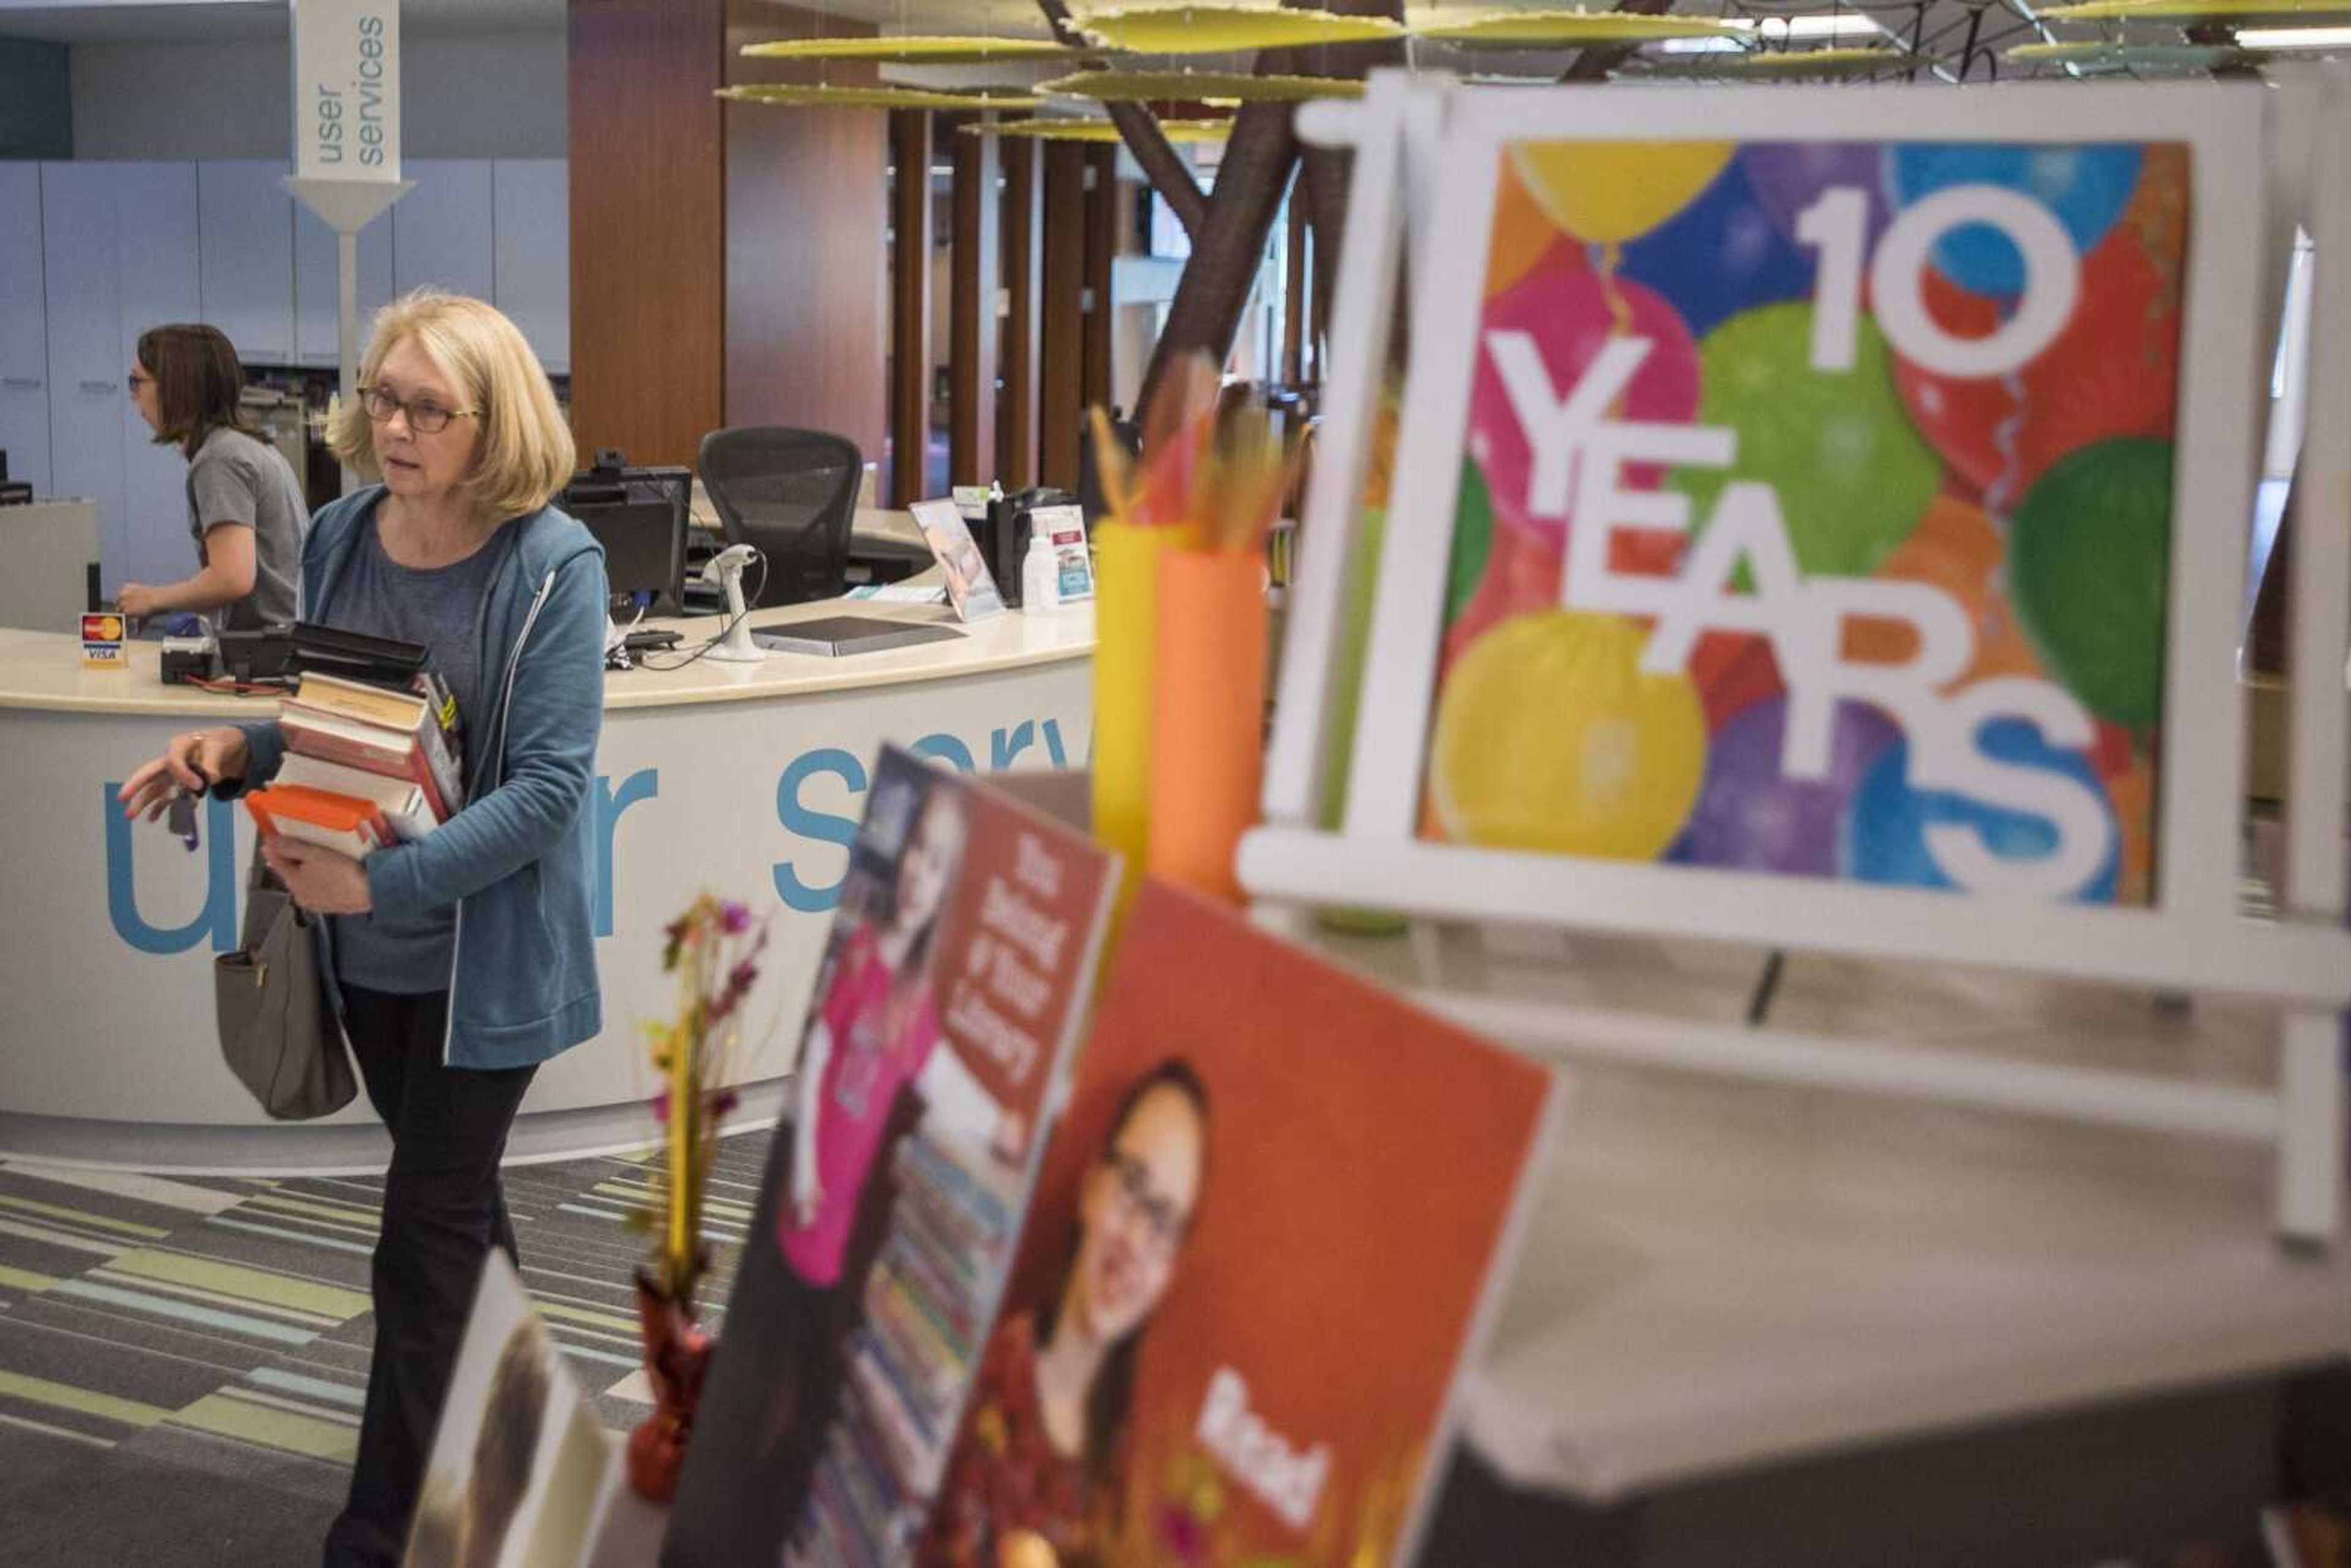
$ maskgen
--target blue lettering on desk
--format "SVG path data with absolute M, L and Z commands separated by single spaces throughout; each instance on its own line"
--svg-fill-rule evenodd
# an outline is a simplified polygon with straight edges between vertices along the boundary
M 854 819 L 811 810 L 799 802 L 799 789 L 808 779 L 822 773 L 840 778 L 852 797 L 863 794 L 869 782 L 862 763 L 852 753 L 837 748 L 822 748 L 803 754 L 783 770 L 776 791 L 778 821 L 789 832 L 847 848 L 853 843 L 859 822 Z M 817 913 L 831 909 L 839 899 L 840 879 L 818 888 L 801 882 L 789 860 L 775 864 L 772 876 L 778 894 L 788 907 L 800 913 Z
M 801 789 L 810 780 L 821 775 L 840 779 L 852 799 L 862 795 L 870 784 L 865 768 L 855 755 L 834 747 L 802 753 L 783 770 L 777 788 L 777 812 L 782 827 L 800 837 L 848 848 L 853 843 L 859 824 L 855 817 L 813 809 L 801 800 Z M 1067 766 L 1066 748 L 1057 718 L 1038 722 L 1025 720 L 1008 729 L 994 729 L 989 743 L 990 771 L 1001 771 L 1041 739 L 1052 766 Z M 820 886 L 803 880 L 793 860 L 775 863 L 772 875 L 779 896 L 789 909 L 805 914 L 825 913 L 837 906 L 844 872 Z M 908 746 L 914 754 L 940 761 L 968 776 L 977 771 L 972 748 L 959 737 L 941 732 L 925 736 Z
M 187 924 L 169 929 L 150 925 L 139 910 L 134 876 L 133 823 L 123 816 L 119 797 L 120 780 L 101 784 L 101 814 L 104 820 L 108 909 L 112 928 L 124 942 L 141 953 L 172 955 L 198 946 L 209 935 L 214 953 L 228 952 L 236 946 L 237 878 L 234 837 L 235 817 L 229 801 L 207 800 L 204 832 L 207 841 L 207 891 L 204 904 Z M 162 843 L 161 833 L 150 836 L 154 845 Z
M 614 928 L 614 894 L 613 887 L 614 836 L 619 818 L 632 804 L 658 796 L 658 768 L 641 768 L 625 779 L 616 792 L 611 787 L 609 776 L 599 775 L 597 783 L 598 871 L 594 934 L 599 938 L 611 936 Z

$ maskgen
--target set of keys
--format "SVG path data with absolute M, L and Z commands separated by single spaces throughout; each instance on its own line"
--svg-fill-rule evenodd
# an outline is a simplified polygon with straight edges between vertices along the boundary
M 164 820 L 168 830 L 180 839 L 186 850 L 193 853 L 200 846 L 198 821 L 200 802 L 204 791 L 191 792 L 183 789 L 176 789 L 167 803 Z M 197 776 L 205 778 L 200 768 Z

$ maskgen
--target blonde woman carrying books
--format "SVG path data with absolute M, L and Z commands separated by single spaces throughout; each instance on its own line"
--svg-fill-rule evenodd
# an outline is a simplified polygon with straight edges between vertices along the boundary
M 574 446 L 543 371 L 512 322 L 481 300 L 419 290 L 383 309 L 362 362 L 360 396 L 331 417 L 329 440 L 341 461 L 381 480 L 320 511 L 302 551 L 307 618 L 338 628 L 422 643 L 458 703 L 468 741 L 463 807 L 421 840 L 378 849 L 364 861 L 279 837 L 264 852 L 299 905 L 320 914 L 321 971 L 368 1091 L 394 1141 L 371 1279 L 377 1337 L 349 1500 L 325 1542 L 328 1568 L 398 1563 L 483 1259 L 491 1245 L 517 1253 L 497 1175 L 507 1132 L 538 1063 L 600 1032 L 602 1019 L 592 939 L 593 849 L 589 803 L 601 719 L 607 588 L 601 551 L 583 527 L 550 505 L 574 468 Z M 268 783 L 286 755 L 286 737 L 274 722 L 183 735 L 123 787 L 127 812 L 159 812 L 175 788 L 231 792 Z

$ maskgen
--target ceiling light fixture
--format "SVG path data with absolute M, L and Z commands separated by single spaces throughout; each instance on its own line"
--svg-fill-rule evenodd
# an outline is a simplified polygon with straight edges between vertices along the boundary
M 2331 48 L 2351 47 L 2351 26 L 2242 28 L 2236 31 L 2235 41 L 2240 47 L 2269 51 Z

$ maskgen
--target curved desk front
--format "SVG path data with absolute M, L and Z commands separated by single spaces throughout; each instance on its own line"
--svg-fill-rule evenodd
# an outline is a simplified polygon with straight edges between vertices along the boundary
M 877 747 L 890 740 L 971 772 L 1082 765 L 1089 753 L 1093 619 L 1089 606 L 1039 618 L 1010 612 L 961 630 L 962 639 L 841 658 L 776 653 L 757 665 L 700 660 L 680 668 L 610 673 L 593 798 L 601 869 L 596 915 L 605 1031 L 542 1069 L 516 1128 L 513 1157 L 555 1157 L 648 1142 L 654 1085 L 640 1025 L 672 1015 L 674 992 L 659 967 L 663 928 L 702 890 L 776 910 L 777 923 L 746 1035 L 771 1034 L 740 1077 L 771 1082 L 787 1069 Z M 0 1154 L 162 1170 L 262 1171 L 379 1168 L 386 1144 L 364 1102 L 315 1124 L 270 1124 L 220 1062 L 214 1019 L 211 959 L 235 945 L 254 834 L 248 814 L 228 802 L 208 802 L 193 853 L 159 824 L 123 822 L 113 797 L 126 773 L 186 728 L 269 716 L 276 704 L 162 685 L 155 644 L 134 644 L 127 670 L 82 671 L 76 640 L 61 633 L 0 631 L 0 883 L 8 900 L 0 932 Z M 841 611 L 909 620 L 946 620 L 945 610 L 838 602 L 758 612 L 755 627 Z M 708 620 L 676 623 L 690 647 L 718 625 Z M 750 1095 L 749 1115 L 772 1105 L 773 1084 Z

